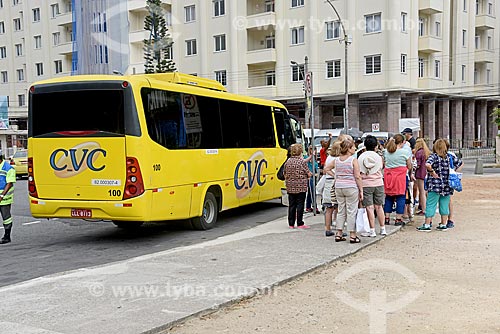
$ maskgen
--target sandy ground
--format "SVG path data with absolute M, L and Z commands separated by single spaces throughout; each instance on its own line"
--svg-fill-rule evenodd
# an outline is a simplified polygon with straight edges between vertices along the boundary
M 320 333 L 500 333 L 500 178 L 470 177 L 464 180 L 464 192 L 454 195 L 456 227 L 447 231 L 417 232 L 414 227 L 421 224 L 422 218 L 418 217 L 413 224 L 352 256 L 277 288 L 273 293 L 256 297 L 207 316 L 191 320 L 172 329 L 169 333 L 285 333 L 289 334 Z M 439 222 L 437 214 L 434 221 Z

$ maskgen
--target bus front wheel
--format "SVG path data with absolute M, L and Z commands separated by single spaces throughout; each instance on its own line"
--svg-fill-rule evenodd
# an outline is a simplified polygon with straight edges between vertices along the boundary
M 125 221 L 113 221 L 113 224 L 119 228 L 126 229 L 134 229 L 140 227 L 143 223 L 143 222 Z
M 215 196 L 211 192 L 207 192 L 204 202 L 202 211 L 202 215 L 200 217 L 196 217 L 191 219 L 191 223 L 194 229 L 199 230 L 207 230 L 213 228 L 215 224 L 217 219 L 218 209 L 218 204 Z

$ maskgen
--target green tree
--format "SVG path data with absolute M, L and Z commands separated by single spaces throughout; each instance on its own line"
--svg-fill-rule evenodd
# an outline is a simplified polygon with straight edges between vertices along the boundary
M 163 73 L 176 71 L 175 63 L 172 61 L 171 48 L 173 42 L 168 31 L 163 8 L 161 6 L 161 0 L 146 0 L 146 8 L 149 12 L 144 21 L 144 28 L 146 31 L 150 31 L 149 39 L 143 40 L 144 46 L 145 73 Z

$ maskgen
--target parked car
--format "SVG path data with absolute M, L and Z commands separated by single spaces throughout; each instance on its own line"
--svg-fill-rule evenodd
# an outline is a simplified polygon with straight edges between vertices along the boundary
M 17 150 L 11 158 L 10 163 L 16 170 L 16 176 L 20 177 L 29 175 L 28 174 L 28 167 L 27 150 Z
M 393 137 L 394 134 L 390 132 L 364 132 L 361 138 L 364 142 L 364 138 L 365 140 L 366 136 L 371 135 L 377 138 L 379 142 L 383 141 L 384 145 L 385 143 L 389 138 Z

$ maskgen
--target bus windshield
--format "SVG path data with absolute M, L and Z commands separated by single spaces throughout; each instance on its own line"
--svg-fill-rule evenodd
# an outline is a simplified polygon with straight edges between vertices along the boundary
M 113 135 L 124 135 L 124 95 L 122 90 L 117 89 L 115 90 L 87 90 L 59 91 L 36 94 L 32 94 L 32 102 L 30 105 L 30 114 L 31 136 L 35 136 L 53 135 L 57 133 L 75 133 L 93 131 L 99 132 L 102 136 L 104 134 Z

